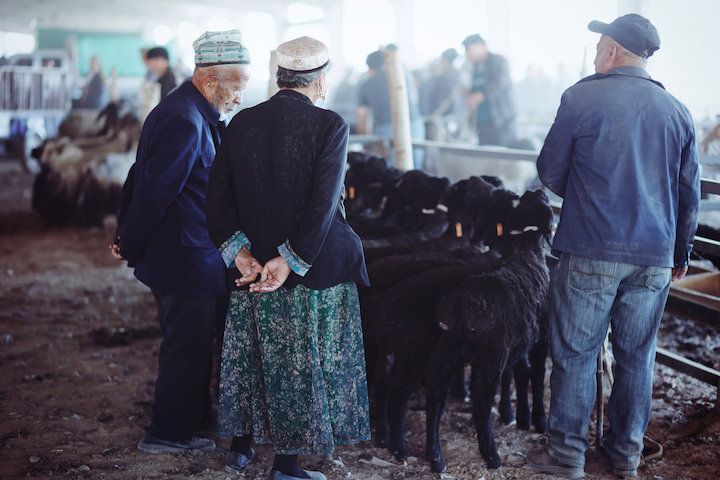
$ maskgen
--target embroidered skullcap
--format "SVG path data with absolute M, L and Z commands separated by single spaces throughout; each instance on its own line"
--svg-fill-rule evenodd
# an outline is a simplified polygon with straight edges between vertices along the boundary
M 241 32 L 237 29 L 225 31 L 208 31 L 201 35 L 198 39 L 193 42 L 193 47 L 195 54 L 195 64 L 199 67 L 203 67 L 219 65 L 240 64 L 250 64 L 250 55 L 248 50 L 241 42 Z
M 277 49 L 277 63 L 279 67 L 299 73 L 309 73 L 320 70 L 329 64 L 329 54 L 328 47 L 320 41 L 307 36 L 304 36 L 281 44 Z

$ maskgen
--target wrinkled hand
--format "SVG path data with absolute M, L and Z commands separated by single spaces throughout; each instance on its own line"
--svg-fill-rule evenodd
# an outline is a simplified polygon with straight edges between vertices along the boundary
M 109 246 L 109 247 L 111 255 L 117 260 L 124 260 L 124 259 L 120 253 L 120 250 L 119 243 L 118 243 L 114 244 Z M 118 237 L 118 242 L 119 242 L 119 238 Z
M 678 269 L 673 268 L 672 271 L 672 281 L 679 280 L 683 278 L 686 274 L 688 271 L 688 266 L 685 266 Z
M 234 260 L 235 265 L 242 276 L 234 281 L 238 287 L 246 285 L 254 281 L 257 277 L 257 275 L 263 271 L 263 267 L 246 248 L 245 246 L 239 251 Z
M 279 288 L 285 281 L 291 273 L 291 269 L 285 260 L 280 255 L 268 261 L 262 270 L 260 280 L 250 285 L 250 291 L 260 293 L 269 293 Z

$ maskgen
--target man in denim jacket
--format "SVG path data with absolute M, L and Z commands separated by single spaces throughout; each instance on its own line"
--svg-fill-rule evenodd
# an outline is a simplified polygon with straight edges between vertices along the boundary
M 540 179 L 549 189 L 564 199 L 559 226 L 553 244 L 553 254 L 560 257 L 550 276 L 550 345 L 553 362 L 548 447 L 528 452 L 528 461 L 535 470 L 570 478 L 583 478 L 588 427 L 596 390 L 596 359 L 610 324 L 612 328 L 612 344 L 617 363 L 615 382 L 608 404 L 609 429 L 602 440 L 602 449 L 617 477 L 636 477 L 643 447 L 643 436 L 649 420 L 656 336 L 672 280 L 685 276 L 698 218 L 700 182 L 694 128 L 689 111 L 645 72 L 647 59 L 661 46 L 656 27 L 640 15 L 629 14 L 607 24 L 593 20 L 588 29 L 603 34 L 597 46 L 596 72 L 565 91 L 555 120 L 537 162 Z

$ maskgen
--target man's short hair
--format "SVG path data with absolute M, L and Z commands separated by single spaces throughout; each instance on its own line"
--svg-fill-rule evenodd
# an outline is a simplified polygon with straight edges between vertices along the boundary
M 465 48 L 467 49 L 468 47 L 477 43 L 481 43 L 484 45 L 486 44 L 483 38 L 478 34 L 472 34 L 465 38 L 462 43 Z
M 319 77 L 322 72 L 329 69 L 331 65 L 329 62 L 326 66 L 316 71 L 304 73 L 291 70 L 280 67 L 279 66 L 276 75 L 276 80 L 279 88 L 307 88 L 313 81 Z
M 456 60 L 459 55 L 457 51 L 453 48 L 448 48 L 450 49 L 446 49 L 441 55 L 441 58 L 445 60 L 449 63 L 451 64 Z
M 373 52 L 368 55 L 366 59 L 366 63 L 368 67 L 374 70 L 382 70 L 384 67 L 384 57 L 383 52 L 378 50 Z
M 167 50 L 163 47 L 156 47 L 149 49 L 147 52 L 147 58 L 150 59 L 160 57 L 164 58 L 165 60 L 169 60 L 169 56 Z

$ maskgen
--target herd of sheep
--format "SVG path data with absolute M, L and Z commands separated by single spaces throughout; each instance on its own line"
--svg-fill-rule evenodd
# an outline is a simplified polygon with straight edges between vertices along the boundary
M 368 368 L 368 383 L 374 399 L 375 443 L 388 448 L 400 460 L 410 456 L 404 444 L 406 406 L 410 395 L 422 385 L 425 394 L 427 439 L 426 457 L 435 473 L 446 469 L 439 442 L 440 419 L 451 388 L 462 394 L 465 364 L 471 367 L 470 394 L 480 453 L 491 469 L 501 467 L 492 431 L 491 410 L 498 387 L 502 384 L 499 413 L 507 424 L 514 419 L 510 402 L 510 381 L 514 374 L 517 394 L 517 424 L 520 429 L 529 429 L 531 422 L 538 433 L 548 431 L 543 400 L 545 362 L 548 352 L 546 306 L 549 278 L 544 249 L 550 238 L 553 218 L 547 195 L 541 190 L 525 192 L 521 197 L 505 189 L 498 178 L 472 177 L 453 184 L 418 171 L 403 173 L 387 167 L 384 160 L 352 152 L 346 182 L 347 219 L 363 239 L 371 286 L 359 289 Z M 531 415 L 526 392 L 531 382 L 534 402 Z

